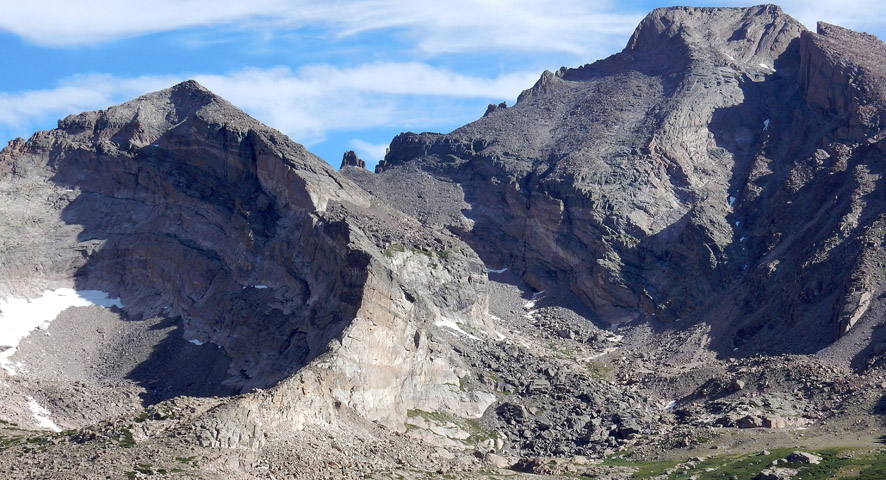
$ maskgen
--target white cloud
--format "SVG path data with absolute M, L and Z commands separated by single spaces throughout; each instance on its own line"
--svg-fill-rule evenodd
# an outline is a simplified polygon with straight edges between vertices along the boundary
M 396 29 L 421 51 L 435 53 L 503 49 L 568 52 L 579 54 L 609 52 L 613 41 L 623 42 L 645 12 L 614 12 L 615 3 L 610 1 L 561 0 L 452 0 L 444 4 L 429 0 L 349 0 L 345 1 L 307 0 L 297 2 L 282 0 L 88 0 L 73 2 L 66 0 L 36 0 L 25 2 L 7 2 L 0 17 L 0 28 L 39 44 L 55 46 L 93 44 L 150 33 L 219 25 L 253 31 L 260 35 L 273 31 L 284 31 L 306 27 L 325 29 L 332 36 L 345 37 L 378 30 Z
M 404 29 L 422 51 L 433 53 L 459 52 L 476 50 L 507 49 L 530 51 L 556 51 L 580 54 L 599 51 L 601 42 L 623 41 L 634 29 L 645 12 L 635 11 L 613 11 L 617 3 L 608 1 L 556 0 L 451 0 L 443 4 L 429 0 L 406 2 L 395 0 L 367 0 L 335 3 L 322 2 L 307 2 L 306 7 L 287 20 L 294 22 L 304 19 L 333 26 L 339 36 L 347 36 L 369 31 L 392 28 Z
M 878 1 L 860 0 L 850 0 L 838 2 L 830 1 L 803 1 L 789 0 L 781 4 L 786 13 L 794 17 L 806 26 L 814 31 L 819 20 L 858 30 L 872 29 L 878 30 L 886 26 L 886 14 L 882 7 L 882 3 Z
M 347 68 L 324 65 L 307 66 L 294 72 L 287 68 L 251 69 L 220 75 L 194 75 L 197 81 L 265 123 L 287 134 L 296 141 L 309 145 L 322 141 L 328 132 L 387 126 L 434 125 L 456 124 L 481 115 L 481 107 L 466 114 L 459 99 L 479 99 L 513 100 L 521 90 L 532 85 L 539 75 L 534 72 L 524 72 L 489 78 L 464 75 L 418 63 L 376 63 Z M 0 126 L 19 131 L 35 125 L 46 126 L 50 117 L 58 118 L 85 110 L 101 109 L 151 91 L 163 89 L 189 77 L 185 76 L 146 76 L 128 79 L 105 75 L 90 75 L 71 78 L 52 89 L 0 94 Z M 366 145 L 362 145 L 367 155 L 374 151 Z
M 247 70 L 224 75 L 197 75 L 196 80 L 264 122 L 286 133 L 296 140 L 307 145 L 322 141 L 327 131 L 402 125 L 407 128 L 411 124 L 440 125 L 464 118 L 464 112 L 457 110 L 457 105 L 450 105 L 451 99 L 474 98 L 512 99 L 537 79 L 538 73 L 523 72 L 491 78 L 469 76 L 419 63 L 379 63 L 346 68 L 323 65 L 307 66 L 294 72 L 286 68 L 263 70 Z
M 57 88 L 13 93 L 0 92 L 0 124 L 10 129 L 25 128 L 44 118 L 53 116 L 58 117 L 87 110 L 99 109 L 148 92 L 158 90 L 169 86 L 176 82 L 176 77 L 163 77 L 157 76 L 133 78 L 119 78 L 108 75 L 87 75 L 74 77 L 60 84 Z
M 359 139 L 354 139 L 349 141 L 349 145 L 353 148 L 359 157 L 367 162 L 367 164 L 374 164 L 385 157 L 390 143 L 373 144 L 369 142 Z
M 279 13 L 286 3 L 278 0 L 251 0 L 247 2 L 239 0 L 90 0 L 75 1 L 63 0 L 35 0 L 30 1 L 4 2 L 0 28 L 42 45 L 67 45 L 94 44 L 116 39 L 163 31 L 170 31 L 191 27 L 223 24 L 259 17 L 265 12 Z
M 0 17 L 0 28 L 42 45 L 59 46 L 94 44 L 151 33 L 176 31 L 189 28 L 219 26 L 254 32 L 258 37 L 308 27 L 322 30 L 329 36 L 342 38 L 377 31 L 394 31 L 410 45 L 427 54 L 455 52 L 503 50 L 567 52 L 592 60 L 621 46 L 648 9 L 668 5 L 664 2 L 647 2 L 642 9 L 632 9 L 610 0 L 451 0 L 444 4 L 430 0 L 346 0 L 331 2 L 327 0 L 81 0 L 35 0 L 20 2 L 5 2 Z M 817 19 L 858 29 L 882 29 L 886 24 L 886 13 L 875 0 L 848 0 L 837 2 L 830 0 L 782 0 L 781 4 L 785 11 L 814 30 Z M 688 4 L 715 6 L 726 4 L 747 6 L 758 4 L 756 0 L 687 1 Z

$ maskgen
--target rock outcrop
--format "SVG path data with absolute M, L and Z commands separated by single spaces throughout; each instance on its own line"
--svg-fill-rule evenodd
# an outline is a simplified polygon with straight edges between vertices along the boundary
M 349 150 L 344 153 L 340 168 L 345 168 L 343 167 L 350 166 L 365 169 L 366 165 L 365 161 L 359 158 L 353 150 Z

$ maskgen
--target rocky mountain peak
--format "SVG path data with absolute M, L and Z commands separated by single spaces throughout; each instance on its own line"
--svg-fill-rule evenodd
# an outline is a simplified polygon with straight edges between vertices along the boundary
M 790 47 L 807 29 L 775 5 L 762 5 L 753 7 L 672 7 L 656 9 L 646 16 L 640 23 L 623 51 L 602 60 L 576 68 L 563 67 L 555 72 L 545 71 L 535 85 L 521 93 L 518 102 L 557 90 L 556 86 L 561 79 L 569 81 L 582 81 L 627 71 L 636 71 L 651 75 L 674 74 L 682 75 L 694 67 L 700 68 L 705 76 L 713 67 L 727 69 L 732 72 L 743 72 L 751 76 L 774 73 L 785 58 Z
M 200 118 L 203 123 L 217 125 L 244 132 L 250 129 L 268 129 L 225 100 L 211 92 L 195 81 L 189 80 L 169 88 L 148 94 L 102 111 L 94 111 L 71 115 L 59 121 L 58 128 L 68 134 L 72 134 L 84 140 L 107 140 L 126 150 L 137 149 L 154 143 L 159 137 L 190 119 Z

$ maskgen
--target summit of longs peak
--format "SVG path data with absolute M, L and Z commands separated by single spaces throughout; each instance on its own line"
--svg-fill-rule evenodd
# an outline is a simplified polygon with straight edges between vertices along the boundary
M 775 73 L 782 56 L 807 29 L 799 22 L 785 13 L 778 5 L 767 4 L 750 7 L 667 7 L 654 9 L 639 23 L 623 51 L 604 59 L 575 68 L 562 67 L 555 72 L 546 71 L 532 88 L 525 90 L 518 98 L 518 102 L 547 91 L 556 79 L 575 80 L 579 81 L 625 71 L 640 71 L 654 75 L 679 73 L 689 71 L 691 65 L 705 69 L 725 67 L 753 75 Z
M 767 4 L 750 7 L 671 7 L 654 9 L 641 21 L 625 48 L 625 52 L 635 55 L 688 52 L 693 58 L 700 52 L 719 51 L 734 61 L 759 63 L 772 60 L 782 53 L 793 39 L 799 37 L 806 28 L 796 20 L 783 12 L 778 5 Z

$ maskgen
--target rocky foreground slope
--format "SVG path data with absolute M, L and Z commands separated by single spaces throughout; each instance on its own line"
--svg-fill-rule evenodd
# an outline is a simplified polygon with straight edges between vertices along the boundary
M 347 154 L 341 172 L 192 81 L 101 111 L 69 116 L 56 129 L 13 141 L 0 154 L 0 322 L 12 322 L 15 309 L 74 299 L 21 338 L 3 333 L 0 357 L 0 471 L 4 478 L 482 478 L 583 475 L 593 478 L 730 478 L 737 456 L 777 447 L 824 449 L 822 471 L 865 472 L 882 460 L 872 447 L 882 425 L 886 329 L 882 329 L 884 199 L 881 172 L 886 46 L 870 36 L 823 24 L 813 34 L 773 5 L 748 8 L 674 8 L 655 10 L 642 22 L 622 53 L 583 67 L 548 72 L 512 106 L 491 106 L 484 117 L 449 134 L 401 134 L 375 174 Z M 660 459 L 666 467 L 638 470 L 637 459 Z M 740 473 L 770 467 L 757 460 Z M 774 462 L 781 449 L 758 456 Z

